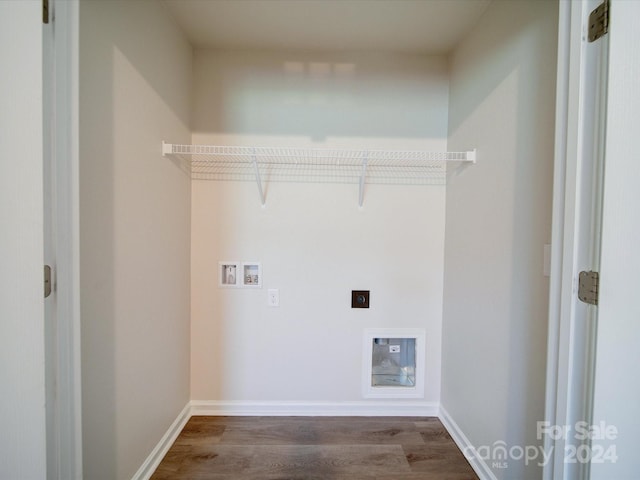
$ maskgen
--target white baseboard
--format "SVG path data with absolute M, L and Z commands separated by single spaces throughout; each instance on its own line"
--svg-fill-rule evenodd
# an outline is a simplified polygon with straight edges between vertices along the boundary
M 482 480 L 497 480 L 497 478 L 483 459 L 478 455 L 476 450 L 464 433 L 442 405 L 440 405 L 439 414 L 438 416 L 441 421 L 457 445 L 463 453 L 478 476 Z
M 191 415 L 251 416 L 437 416 L 439 411 L 438 404 L 434 402 L 406 401 L 378 401 L 356 402 L 259 402 L 234 401 L 191 401 Z
M 191 403 L 189 401 L 171 425 L 139 469 L 131 480 L 148 480 L 152 475 L 180 433 L 191 416 Z

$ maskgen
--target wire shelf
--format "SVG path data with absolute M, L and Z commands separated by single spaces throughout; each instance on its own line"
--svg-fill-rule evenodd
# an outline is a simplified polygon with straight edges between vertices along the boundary
M 179 158 L 190 166 L 191 178 L 201 180 L 221 180 L 256 181 L 264 204 L 262 182 L 278 181 L 291 182 L 349 183 L 360 185 L 359 206 L 363 203 L 364 184 L 442 185 L 446 183 L 448 167 L 458 168 L 462 165 L 476 162 L 475 151 L 461 152 L 439 152 L 408 150 L 366 150 L 277 147 L 261 147 L 169 144 L 163 142 L 162 148 L 163 154 Z

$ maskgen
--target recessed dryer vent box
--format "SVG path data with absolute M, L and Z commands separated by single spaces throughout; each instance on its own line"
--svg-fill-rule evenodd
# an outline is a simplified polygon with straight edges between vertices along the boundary
M 363 394 L 365 398 L 422 398 L 424 394 L 425 344 L 426 335 L 423 329 L 369 329 L 365 331 L 363 349 Z
M 416 339 L 412 337 L 407 338 L 374 338 L 372 346 L 372 368 L 371 385 L 374 387 L 382 386 L 399 387 L 411 387 L 415 386 L 416 376 Z

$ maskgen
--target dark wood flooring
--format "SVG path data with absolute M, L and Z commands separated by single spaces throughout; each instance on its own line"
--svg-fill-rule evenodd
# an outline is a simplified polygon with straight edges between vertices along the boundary
M 220 479 L 255 480 L 474 480 L 478 478 L 462 454 L 437 418 L 422 417 L 226 417 L 199 416 L 191 418 L 151 478 L 153 480 L 215 480 Z

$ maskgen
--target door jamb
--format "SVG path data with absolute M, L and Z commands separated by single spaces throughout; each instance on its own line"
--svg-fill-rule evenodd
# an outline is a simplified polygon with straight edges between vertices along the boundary
M 593 92 L 593 81 L 587 86 L 589 62 L 593 62 L 593 51 L 588 59 L 585 41 L 588 15 L 595 2 L 591 0 L 559 1 L 558 56 L 558 67 L 556 107 L 556 130 L 554 170 L 551 273 L 550 284 L 545 417 L 548 426 L 572 429 L 568 433 L 557 438 L 538 432 L 538 439 L 544 441 L 544 451 L 551 458 L 543 467 L 543 480 L 551 480 L 588 478 L 588 465 L 574 465 L 565 463 L 565 449 L 575 442 L 572 435 L 576 420 L 591 421 L 591 408 L 593 365 L 593 340 L 597 311 L 595 307 L 577 308 L 577 283 L 579 270 L 597 268 L 599 253 L 599 218 L 601 205 L 592 199 L 600 195 L 599 186 L 601 171 L 588 170 L 593 167 L 586 158 L 584 149 L 595 146 L 602 151 L 602 145 L 598 145 L 601 125 L 600 119 L 606 113 L 599 103 L 604 99 L 604 92 Z M 584 238 L 583 222 L 588 217 L 592 227 L 591 238 Z M 580 184 L 585 178 L 592 179 L 591 191 L 586 195 Z M 589 332 L 581 337 L 576 332 L 577 322 Z M 592 162 L 597 166 L 599 153 L 595 153 Z M 606 67 L 606 62 L 596 68 L 601 70 Z
M 55 309 L 54 339 L 46 339 L 53 341 L 55 354 L 46 361 L 54 362 L 56 399 L 51 415 L 56 417 L 53 445 L 46 446 L 56 458 L 47 474 L 47 479 L 82 479 L 82 446 L 80 325 L 79 206 L 79 0 L 50 0 L 49 11 L 51 20 L 47 28 L 53 28 L 53 34 L 45 36 L 45 41 L 52 42 L 49 46 L 53 56 L 53 69 L 45 80 L 53 82 L 53 108 L 50 119 L 53 136 L 50 175 L 46 180 L 52 187 L 52 238 L 45 238 L 45 242 L 53 242 Z

